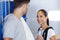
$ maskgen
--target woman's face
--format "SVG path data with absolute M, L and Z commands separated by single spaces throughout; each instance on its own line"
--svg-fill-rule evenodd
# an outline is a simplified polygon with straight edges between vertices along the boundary
M 46 24 L 47 16 L 45 16 L 43 11 L 39 11 L 37 14 L 37 20 L 40 25 L 44 24 L 45 22 Z

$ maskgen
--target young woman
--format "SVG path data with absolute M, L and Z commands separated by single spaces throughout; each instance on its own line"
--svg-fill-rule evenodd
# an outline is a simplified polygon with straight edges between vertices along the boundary
M 37 40 L 56 40 L 55 32 L 54 31 L 52 27 L 49 27 L 49 20 L 47 12 L 43 9 L 42 9 L 38 11 L 37 14 L 37 19 L 38 23 L 42 26 L 38 29 L 42 28 L 42 35 L 39 35 L 37 36 Z M 40 30 L 39 33 L 40 34 Z M 44 34 L 44 32 L 45 32 L 45 33 Z

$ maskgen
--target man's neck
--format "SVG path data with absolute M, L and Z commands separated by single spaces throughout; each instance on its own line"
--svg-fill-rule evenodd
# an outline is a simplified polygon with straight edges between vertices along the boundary
M 19 13 L 17 10 L 14 10 L 14 14 L 19 20 L 22 16 L 22 12 L 21 9 Z

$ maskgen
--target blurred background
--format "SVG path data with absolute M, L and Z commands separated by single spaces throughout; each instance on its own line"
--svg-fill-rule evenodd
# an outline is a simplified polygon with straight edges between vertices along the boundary
M 36 20 L 37 16 L 36 18 L 37 14 L 37 11 L 40 9 L 44 9 L 48 12 L 48 16 L 50 21 L 50 26 L 52 26 L 53 27 L 56 34 L 57 39 L 60 39 L 60 30 L 59 32 L 60 28 L 60 0 L 31 0 L 31 2 L 29 4 L 29 8 L 27 14 L 23 16 L 30 28 L 35 38 L 36 38 L 36 37 L 38 33 L 38 29 L 40 26 L 37 22 L 37 18 Z M 0 40 L 2 40 L 2 24 L 4 23 L 2 23 L 5 16 L 11 13 L 13 13 L 14 7 L 14 0 L 0 0 Z

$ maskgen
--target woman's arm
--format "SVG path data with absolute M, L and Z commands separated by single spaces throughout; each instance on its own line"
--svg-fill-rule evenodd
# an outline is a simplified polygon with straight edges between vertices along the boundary
M 53 36 L 49 39 L 52 40 L 56 40 L 56 36 Z

